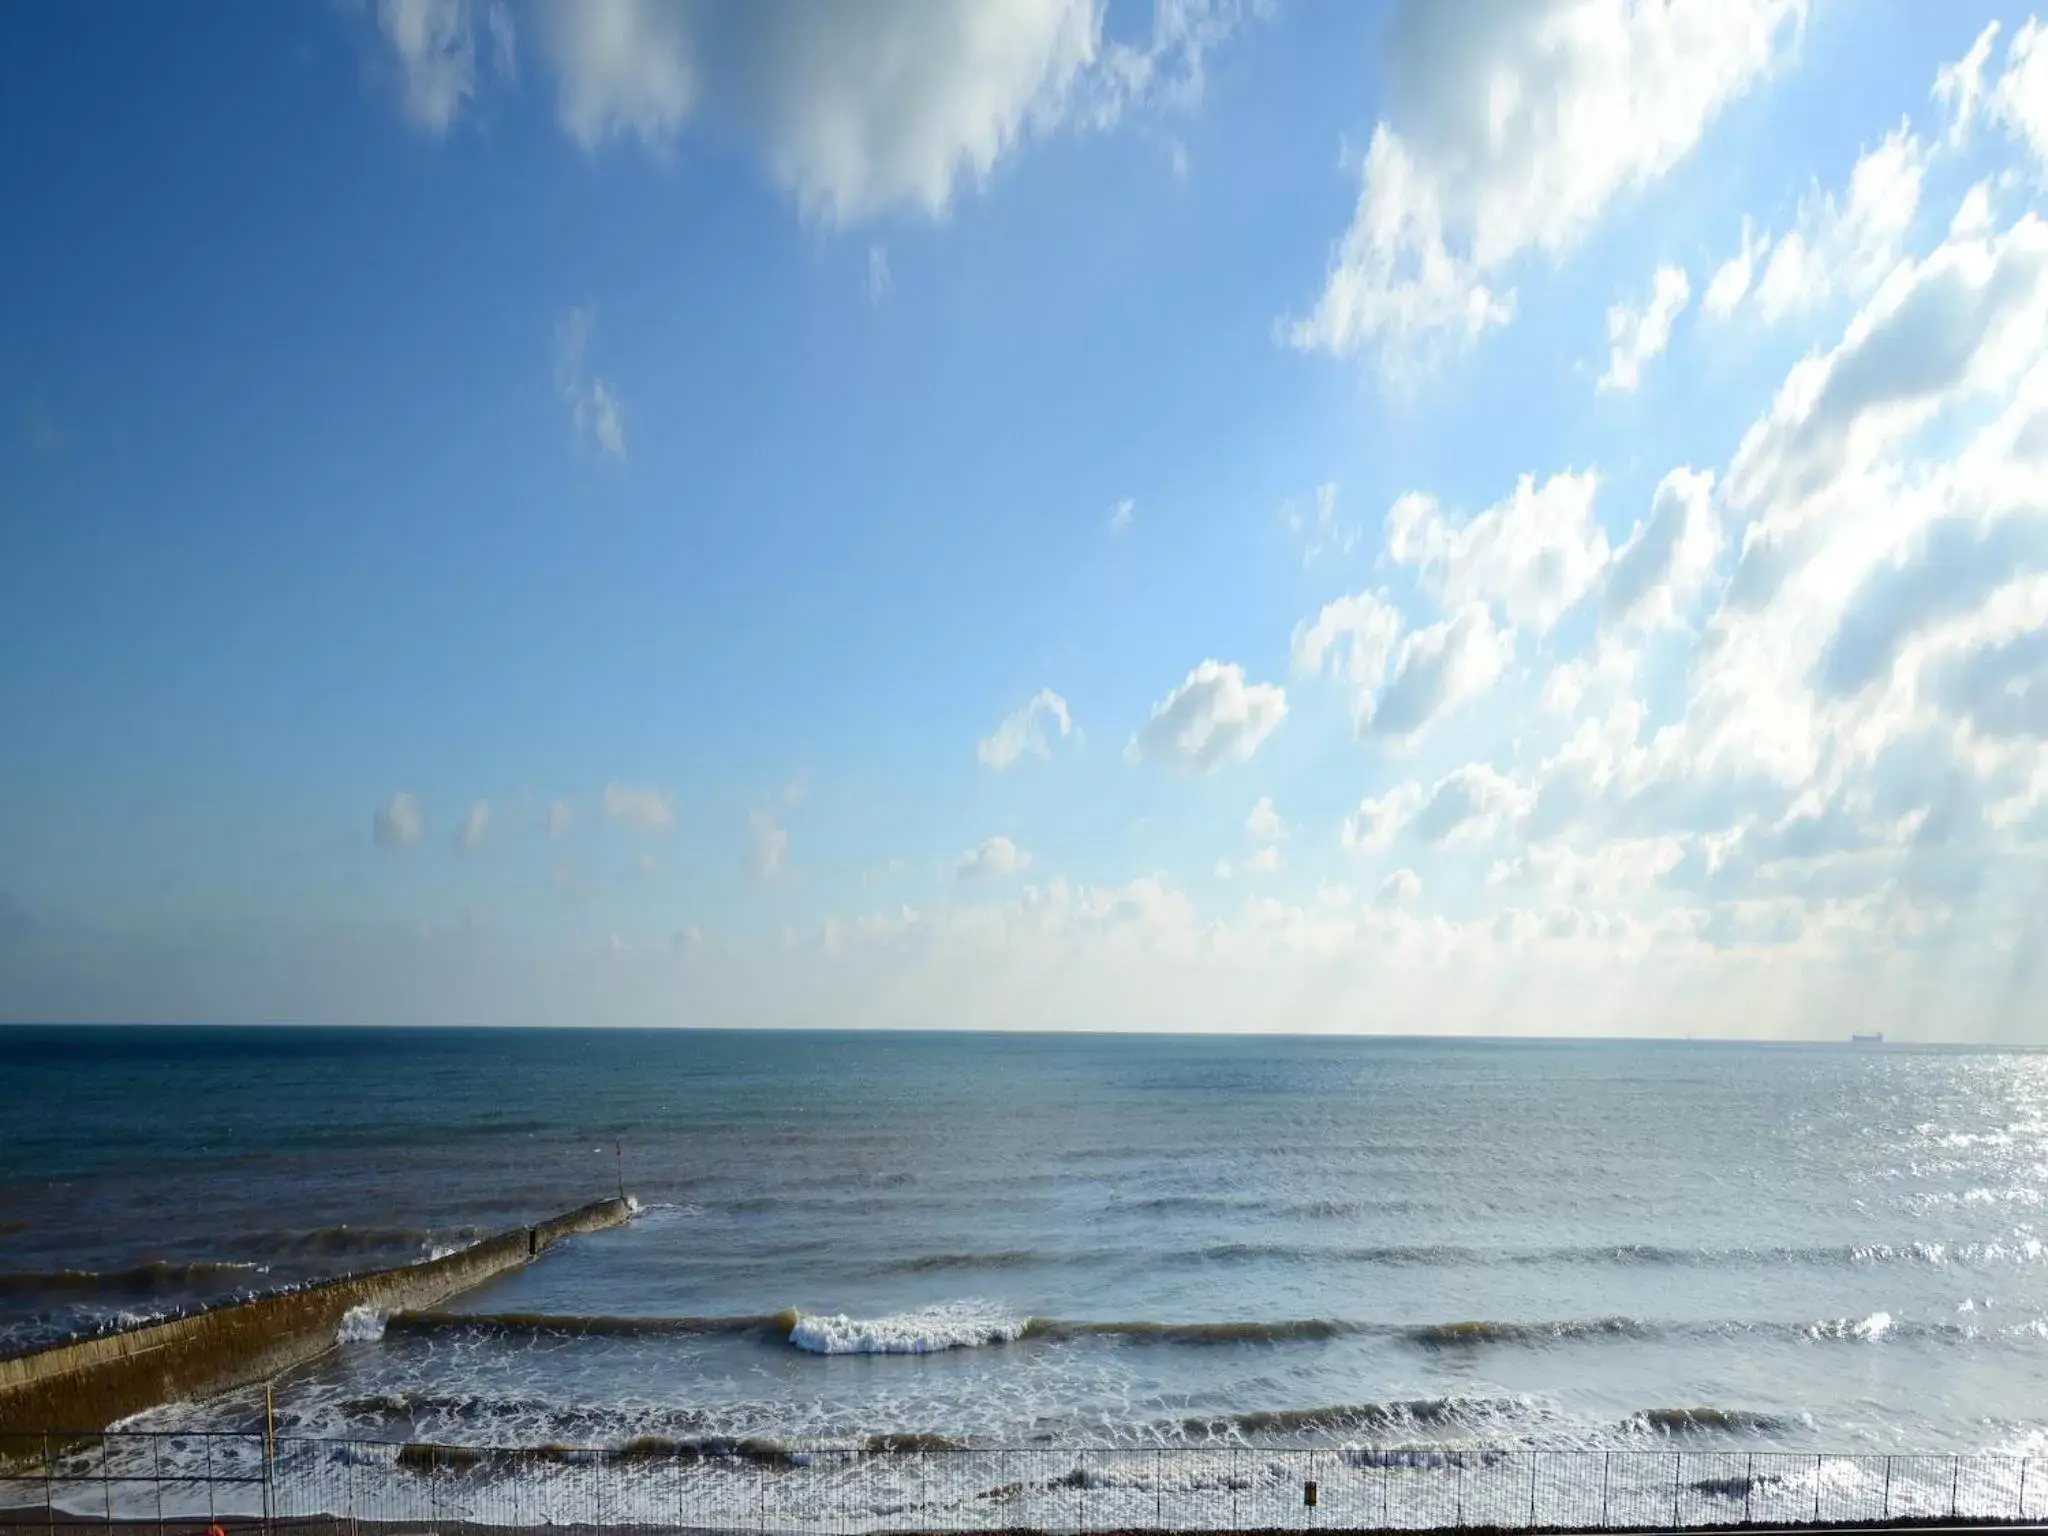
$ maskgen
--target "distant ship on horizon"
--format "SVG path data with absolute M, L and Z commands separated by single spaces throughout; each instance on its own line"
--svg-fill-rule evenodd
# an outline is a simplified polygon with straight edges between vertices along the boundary
M 1862 1045 L 1882 1044 L 1885 1040 L 1882 1031 L 1851 1033 L 1851 1043 Z

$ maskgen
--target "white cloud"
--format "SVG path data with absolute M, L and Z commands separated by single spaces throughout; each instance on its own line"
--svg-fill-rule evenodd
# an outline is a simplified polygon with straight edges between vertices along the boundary
M 869 303 L 879 305 L 888 295 L 892 286 L 892 275 L 886 246 L 879 242 L 870 243 L 867 256 L 866 291 Z
M 1659 266 L 1653 275 L 1651 296 L 1640 310 L 1618 303 L 1607 312 L 1607 333 L 1611 351 L 1608 368 L 1598 381 L 1598 388 L 1631 391 L 1638 386 L 1644 365 L 1665 351 L 1673 323 L 1688 301 L 1691 289 L 1685 272 L 1677 267 Z
M 594 151 L 609 138 L 632 136 L 651 149 L 670 143 L 696 104 L 699 82 L 682 7 L 660 0 L 548 0 L 541 6 L 541 40 L 557 76 L 557 121 L 586 150 Z
M 1273 874 L 1283 866 L 1282 851 L 1276 846 L 1258 847 L 1240 859 L 1234 861 L 1227 857 L 1220 859 L 1215 867 L 1215 874 L 1222 879 L 1231 879 L 1241 875 L 1248 878 Z
M 1375 905 L 1384 909 L 1411 907 L 1419 900 L 1422 890 L 1422 880 L 1414 870 L 1406 867 L 1392 871 L 1382 883 L 1375 897 Z
M 1905 263 L 1891 275 L 1831 353 L 1799 363 L 1780 389 L 1768 415 L 1747 432 L 1728 474 L 1728 501 L 1737 508 L 1794 508 L 1922 423 L 1942 396 L 1954 390 L 1996 391 L 2009 386 L 2020 367 L 2040 356 L 2048 313 L 2048 224 L 2030 213 L 1996 239 L 1947 241 L 1923 261 Z
M 574 820 L 574 807 L 568 800 L 556 800 L 549 805 L 546 818 L 547 835 L 552 838 L 563 837 L 570 829 Z
M 1069 129 L 1107 128 L 1136 106 L 1190 106 L 1200 98 L 1205 54 L 1236 26 L 1242 7 L 1226 0 L 1160 0 L 1144 42 L 1104 42 L 1101 10 L 1090 0 L 984 0 L 935 6 L 924 0 L 877 0 L 852 9 L 800 0 L 751 0 L 745 7 L 692 9 L 651 0 L 548 0 L 541 35 L 558 77 L 557 116 L 565 132 L 592 151 L 617 136 L 665 151 L 699 108 L 709 108 L 758 143 L 774 176 L 809 217 L 843 228 L 900 208 L 943 219 L 962 187 L 982 186 L 1025 139 Z
M 557 361 L 556 370 L 557 388 L 570 407 L 572 424 L 578 443 L 593 442 L 601 454 L 622 462 L 626 456 L 623 408 L 615 388 L 603 378 L 587 373 L 587 355 L 594 328 L 594 317 L 588 309 L 579 307 L 570 309 L 556 326 Z
M 1299 673 L 1319 674 L 1329 661 L 1331 675 L 1367 695 L 1381 686 L 1401 635 L 1402 621 L 1399 611 L 1380 593 L 1360 592 L 1325 605 L 1314 619 L 1297 625 L 1291 644 L 1292 667 Z
M 407 791 L 396 791 L 373 815 L 373 837 L 378 846 L 389 849 L 402 849 L 418 843 L 424 828 L 423 812 L 417 799 Z
M 1494 606 L 1514 625 L 1526 625 L 1543 635 L 1588 591 L 1609 559 L 1605 535 L 1593 513 L 1599 476 L 1591 472 L 1554 474 L 1538 489 L 1532 475 L 1522 475 L 1513 494 L 1465 523 L 1458 522 L 1427 495 L 1409 494 L 1395 503 L 1387 516 L 1386 551 L 1393 562 L 1417 567 L 1423 587 L 1449 610 L 1480 602 Z
M 1398 649 L 1391 679 L 1359 716 L 1360 733 L 1406 740 L 1419 737 L 1434 721 L 1491 690 L 1513 655 L 1514 631 L 1495 628 L 1483 604 L 1470 604 L 1449 619 L 1407 635 Z
M 1509 778 L 1485 764 L 1475 763 L 1459 768 L 1438 781 L 1413 821 L 1415 830 L 1427 842 L 1435 844 L 1480 842 L 1494 837 L 1528 807 L 1530 796 Z
M 491 70 L 508 79 L 514 71 L 515 33 L 509 12 L 499 0 L 473 6 L 470 0 L 377 0 L 377 22 L 384 39 L 396 57 L 401 77 L 403 111 L 414 124 L 434 135 L 448 131 L 478 90 L 480 74 Z M 480 69 L 476 19 L 480 14 L 490 36 L 491 52 Z
M 1702 300 L 1702 311 L 1716 319 L 1726 319 L 1734 312 L 1751 289 L 1756 263 L 1768 249 L 1770 241 L 1768 233 L 1759 238 L 1755 232 L 1753 220 L 1745 214 L 1741 227 L 1739 252 L 1717 268 Z
M 1363 798 L 1354 814 L 1346 819 L 1341 832 L 1340 845 L 1346 852 L 1362 856 L 1383 852 L 1413 818 L 1423 802 L 1423 790 L 1419 784 L 1410 780 L 1383 796 Z
M 1359 201 L 1314 311 L 1288 330 L 1295 346 L 1344 353 L 1377 346 L 1391 362 L 1412 345 L 1473 337 L 1512 318 L 1515 294 L 1501 283 L 1513 260 L 1531 251 L 1559 259 L 1580 242 L 1617 196 L 1654 183 L 1691 151 L 1713 119 L 1784 57 L 1803 24 L 1804 0 L 1596 0 L 1592 3 L 1516 0 L 1467 7 L 1410 0 L 1396 17 L 1381 69 L 1389 104 L 1366 153 Z
M 1287 830 L 1270 797 L 1261 795 L 1246 818 L 1245 830 L 1248 837 L 1255 845 L 1267 845 L 1286 839 Z
M 1962 59 L 1939 68 L 1931 94 L 1932 98 L 1949 106 L 1951 118 L 1948 140 L 1951 147 L 1960 147 L 1967 143 L 1982 95 L 1984 70 L 2001 25 L 1994 19 L 1984 27 Z
M 775 879 L 783 870 L 789 843 L 788 830 L 778 823 L 771 811 L 760 809 L 751 813 L 749 819 L 748 868 L 753 875 L 762 879 Z
M 663 835 L 673 832 L 677 824 L 671 792 L 653 787 L 634 786 L 616 782 L 606 786 L 602 801 L 604 814 L 615 823 L 641 835 Z
M 1341 521 L 1337 513 L 1338 485 L 1334 482 L 1326 482 L 1315 489 L 1313 510 L 1304 514 L 1292 500 L 1282 506 L 1280 515 L 1284 526 L 1302 543 L 1303 565 L 1312 565 L 1326 555 L 1347 556 L 1355 549 L 1359 539 L 1357 526 Z
M 469 806 L 458 827 L 455 838 L 456 846 L 461 852 L 471 852 L 481 846 L 488 833 L 490 822 L 490 807 L 486 800 L 477 800 Z
M 1033 698 L 1003 721 L 992 735 L 977 741 L 976 754 L 980 765 L 999 772 L 1011 766 L 1026 752 L 1043 759 L 1049 755 L 1045 724 L 1048 720 L 1056 725 L 1058 738 L 1064 741 L 1073 731 L 1069 708 L 1063 697 L 1049 689 L 1042 689 Z
M 1123 498 L 1112 507 L 1108 521 L 1108 530 L 1111 535 L 1120 535 L 1128 531 L 1134 519 L 1135 501 L 1131 498 Z
M 1990 117 L 2004 127 L 2008 134 L 2026 146 L 2041 177 L 2048 178 L 2048 27 L 2032 16 L 2014 35 L 2008 46 L 2005 67 L 1990 98 Z
M 1802 201 L 1794 228 L 1777 241 L 1751 295 L 1763 319 L 1771 323 L 1815 307 L 1836 294 L 1868 292 L 1895 264 L 1918 210 L 1926 168 L 1926 151 L 1908 125 L 1903 122 L 1874 148 L 1864 153 L 1852 169 L 1845 198 L 1814 192 Z
M 1022 871 L 1032 863 L 1032 856 L 1020 849 L 1007 837 L 998 835 L 986 840 L 960 857 L 955 868 L 956 878 L 964 880 L 1005 877 Z
M 1713 473 L 1684 467 L 1669 472 L 1657 485 L 1648 519 L 1638 522 L 1609 567 L 1603 597 L 1605 618 L 1611 622 L 1647 628 L 1680 621 L 1714 574 L 1724 545 L 1720 521 L 1712 501 Z
M 1189 673 L 1188 677 L 1154 708 L 1148 721 L 1131 739 L 1126 750 L 1127 760 L 1161 762 L 1197 773 L 1207 772 L 1227 762 L 1248 760 L 1283 719 L 1287 708 L 1284 690 L 1276 685 L 1246 685 L 1241 666 L 1206 660 Z

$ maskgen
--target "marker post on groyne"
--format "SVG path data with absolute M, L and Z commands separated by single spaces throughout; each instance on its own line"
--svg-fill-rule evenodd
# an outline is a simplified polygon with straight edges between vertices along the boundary
M 266 1382 L 335 1348 L 344 1319 L 359 1309 L 386 1314 L 431 1307 L 534 1260 L 563 1238 L 622 1225 L 632 1217 L 632 1202 L 621 1193 L 534 1225 L 512 1229 L 445 1256 L 216 1306 L 183 1317 L 56 1345 L 0 1361 L 0 1444 L 39 1433 L 92 1432 L 156 1404 Z M 274 1446 L 274 1422 L 266 1390 L 265 1448 Z

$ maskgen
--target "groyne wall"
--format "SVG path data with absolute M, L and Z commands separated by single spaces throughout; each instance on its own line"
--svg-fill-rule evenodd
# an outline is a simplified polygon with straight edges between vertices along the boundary
M 159 1402 L 203 1396 L 261 1381 L 315 1358 L 335 1346 L 342 1319 L 357 1307 L 380 1313 L 428 1308 L 529 1262 L 562 1238 L 624 1224 L 632 1213 L 629 1201 L 615 1197 L 590 1204 L 533 1226 L 512 1229 L 440 1258 L 352 1276 L 222 1306 L 130 1330 L 71 1342 L 0 1361 L 0 1448 L 12 1437 L 54 1431 L 94 1431 Z

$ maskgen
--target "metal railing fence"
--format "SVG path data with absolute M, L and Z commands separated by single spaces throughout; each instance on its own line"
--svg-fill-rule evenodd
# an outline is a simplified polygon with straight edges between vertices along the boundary
M 0 1438 L 0 1536 L 25 1536 L 83 1522 L 120 1522 L 168 1536 L 200 1536 L 210 1527 L 357 1536 L 363 1527 L 409 1532 L 560 1527 L 606 1532 L 846 1533 L 1028 1531 L 1080 1533 L 1141 1531 L 1639 1530 L 2048 1520 L 2048 1459 L 1994 1454 L 1872 1455 L 1729 1449 L 1517 1450 L 1462 1446 L 1278 1447 L 1247 1444 L 981 1447 L 913 1437 L 834 1442 L 643 1438 L 611 1447 L 438 1445 L 213 1433 L 52 1434 Z

